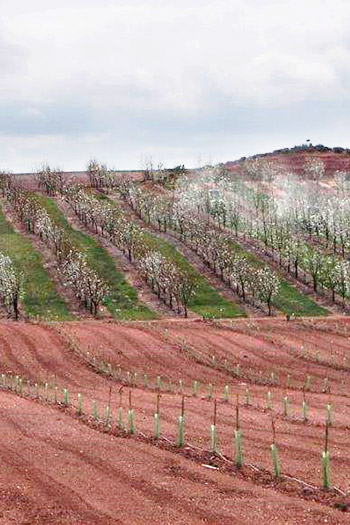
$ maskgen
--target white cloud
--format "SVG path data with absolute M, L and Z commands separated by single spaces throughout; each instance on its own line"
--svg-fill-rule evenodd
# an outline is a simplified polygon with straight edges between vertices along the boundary
M 267 120 L 271 108 L 295 111 L 296 103 L 306 108 L 309 102 L 319 101 L 320 107 L 341 100 L 349 104 L 349 43 L 348 33 L 350 5 L 346 0 L 311 0 L 307 3 L 300 0 L 262 1 L 258 0 L 182 1 L 110 1 L 76 0 L 15 2 L 3 3 L 0 19 L 0 64 L 3 74 L 0 86 L 0 131 L 6 144 L 15 136 L 27 137 L 22 144 L 31 143 L 31 148 L 17 146 L 21 161 L 8 157 L 18 166 L 30 161 L 28 150 L 39 153 L 45 136 L 50 144 L 62 136 L 68 144 L 69 128 L 84 145 L 85 135 L 96 136 L 104 132 L 123 145 L 126 151 L 152 147 L 161 153 L 161 146 L 170 160 L 176 154 L 181 163 L 181 136 L 169 133 L 169 143 L 164 143 L 164 126 L 176 126 L 179 118 L 183 123 L 199 122 L 190 135 L 185 132 L 182 154 L 188 156 L 188 145 L 197 146 L 199 134 L 202 147 L 227 158 L 232 158 L 228 144 L 241 134 L 248 137 L 244 116 L 249 120 L 252 111 L 264 109 Z M 236 119 L 220 128 L 219 121 L 225 119 L 225 110 L 239 113 L 240 128 L 235 128 Z M 72 147 L 62 149 L 63 161 L 81 161 Z M 4 108 L 19 108 L 14 120 Z M 28 120 L 33 119 L 33 132 L 37 137 L 29 137 Z M 126 136 L 115 135 L 119 123 L 124 127 Z M 286 130 L 280 129 L 276 136 L 290 137 Z M 261 137 L 271 134 L 262 127 L 259 131 Z M 196 159 L 199 151 L 193 152 L 191 159 Z M 108 157 L 119 152 L 107 151 Z M 310 128 L 320 130 L 318 123 Z M 224 153 L 220 144 L 227 144 Z M 254 125 L 250 135 L 255 136 Z M 134 156 L 128 160 L 134 165 Z M 241 154 L 245 154 L 243 142 Z

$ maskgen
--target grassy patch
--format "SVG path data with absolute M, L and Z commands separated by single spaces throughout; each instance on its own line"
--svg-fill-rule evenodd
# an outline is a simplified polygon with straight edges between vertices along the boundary
M 69 320 L 73 318 L 69 312 L 67 307 L 63 299 L 58 294 L 54 285 L 45 269 L 44 269 L 40 255 L 25 237 L 15 232 L 12 227 L 6 220 L 0 207 L 0 251 L 10 257 L 17 268 L 21 270 L 24 275 L 24 287 L 25 295 L 22 303 L 25 311 L 30 318 L 38 318 L 49 321 L 54 320 Z
M 105 249 L 100 246 L 93 238 L 71 227 L 64 215 L 53 200 L 47 197 L 39 196 L 41 202 L 46 209 L 52 219 L 68 232 L 73 243 L 79 250 L 86 254 L 89 263 L 109 285 L 110 289 L 110 296 L 103 302 L 110 313 L 117 319 L 140 319 L 144 320 L 157 318 L 157 315 L 146 306 L 140 303 L 138 299 L 136 290 L 127 283 L 122 273 L 117 271 L 114 260 Z
M 328 311 L 324 308 L 320 306 L 312 300 L 306 295 L 302 294 L 293 286 L 288 282 L 282 279 L 279 292 L 273 301 L 274 307 L 286 314 L 293 314 L 297 316 L 320 316 L 327 315 Z
M 329 312 L 324 308 L 320 306 L 307 296 L 301 293 L 292 285 L 287 281 L 277 272 L 280 278 L 280 287 L 279 292 L 273 300 L 273 306 L 278 310 L 286 314 L 293 314 L 296 316 L 320 316 L 327 315 Z M 243 249 L 237 244 L 232 241 L 232 246 L 235 252 L 246 256 L 249 261 L 258 266 L 263 266 L 267 263 L 265 263 L 252 253 Z
M 146 233 L 149 243 L 164 255 L 175 261 L 180 267 L 186 270 L 191 274 L 196 276 L 198 280 L 198 285 L 195 296 L 191 300 L 189 304 L 189 309 L 200 315 L 207 317 L 222 318 L 246 317 L 245 311 L 237 304 L 227 300 L 219 294 L 217 290 L 208 284 L 207 280 L 197 272 L 184 256 L 175 249 L 172 245 L 152 234 Z

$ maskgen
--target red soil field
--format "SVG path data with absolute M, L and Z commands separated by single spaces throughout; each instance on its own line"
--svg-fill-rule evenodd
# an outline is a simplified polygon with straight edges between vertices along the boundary
M 281 319 L 262 319 L 213 322 L 176 320 L 124 323 L 92 321 L 44 324 L 0 322 L 0 373 L 18 375 L 40 385 L 40 399 L 36 399 L 36 390 L 25 388 L 23 397 L 2 389 L 0 393 L 1 428 L 0 523 L 78 524 L 145 523 L 150 520 L 158 524 L 218 523 L 348 523 L 350 510 L 349 443 L 350 413 L 350 320 L 341 316 L 324 319 L 301 319 L 289 323 Z M 125 426 L 130 390 L 134 412 L 136 433 L 133 437 L 115 426 L 120 399 L 121 380 L 98 373 L 89 363 L 93 359 L 110 363 L 112 368 L 137 373 L 136 386 L 124 385 L 122 399 Z M 331 484 L 338 490 L 322 491 L 320 457 L 323 450 L 325 407 L 330 401 L 333 407 L 333 423 L 330 428 Z M 239 416 L 243 439 L 244 467 L 240 472 L 232 465 L 236 394 L 239 394 Z M 213 419 L 214 402 L 206 396 L 208 383 L 212 383 L 217 401 L 217 427 L 220 455 L 209 454 L 209 429 Z M 282 473 L 290 477 L 277 480 L 271 475 L 270 445 L 272 441 L 271 422 L 273 412 Z M 178 382 L 183 381 L 185 396 L 185 449 L 175 449 L 176 419 L 180 413 L 182 398 Z M 163 384 L 160 401 L 160 441 L 153 439 L 153 417 L 156 405 L 155 375 L 161 375 Z M 109 430 L 91 419 L 91 402 L 96 400 L 101 418 L 111 398 L 112 418 Z M 66 408 L 53 403 L 55 383 L 60 391 L 68 389 L 72 407 Z M 301 415 L 302 391 L 307 374 L 310 378 L 310 390 L 305 393 L 309 408 L 309 421 L 303 422 Z M 76 415 L 77 393 L 82 393 L 84 417 Z M 282 399 L 286 394 L 290 401 L 290 415 L 283 416 Z M 199 393 L 194 397 L 191 385 L 194 380 L 199 381 Z M 229 401 L 222 399 L 225 385 L 229 386 Z M 272 410 L 265 405 L 268 390 L 271 394 Z M 246 406 L 245 394 L 248 386 L 252 402 Z M 270 385 L 271 371 L 279 383 Z M 331 392 L 323 392 L 326 378 Z M 148 385 L 144 384 L 143 373 L 148 373 Z M 238 363 L 239 377 L 232 372 Z M 43 385 L 49 383 L 45 395 Z M 291 383 L 286 387 L 288 373 Z

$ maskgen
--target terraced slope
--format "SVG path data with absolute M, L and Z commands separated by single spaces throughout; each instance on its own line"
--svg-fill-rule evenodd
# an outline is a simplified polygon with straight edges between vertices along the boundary
M 279 292 L 273 300 L 273 306 L 276 310 L 285 314 L 300 316 L 308 316 L 327 315 L 328 311 L 323 307 L 319 305 L 308 296 L 299 291 L 295 286 L 290 283 L 275 269 L 279 273 L 280 281 L 280 287 Z M 158 232 L 153 226 L 154 234 L 149 234 L 150 238 L 159 249 L 169 253 L 174 252 L 180 256 L 181 261 L 187 261 L 179 252 L 174 245 L 185 247 L 183 243 L 174 232 L 165 234 Z M 235 252 L 245 256 L 258 267 L 265 265 L 259 257 L 250 251 L 245 249 L 237 243 L 232 241 L 232 250 Z M 141 219 L 137 218 L 144 226 L 150 228 Z M 171 236 L 172 243 L 165 241 Z M 224 313 L 218 317 L 225 317 Z M 128 205 L 121 203 L 122 207 Z
M 227 318 L 246 317 L 246 313 L 242 306 L 232 300 L 227 299 L 217 291 L 214 287 L 210 285 L 205 276 L 198 272 L 188 259 L 182 255 L 173 244 L 169 242 L 160 235 L 154 234 L 147 230 L 146 224 L 142 224 L 149 245 L 155 250 L 174 261 L 182 268 L 190 274 L 195 276 L 197 281 L 196 293 L 190 300 L 188 307 L 191 311 L 208 318 Z M 104 194 L 96 194 L 100 199 L 107 200 L 113 205 L 116 205 L 115 201 L 111 199 Z M 140 223 L 140 219 L 135 216 L 128 219 L 133 222 Z

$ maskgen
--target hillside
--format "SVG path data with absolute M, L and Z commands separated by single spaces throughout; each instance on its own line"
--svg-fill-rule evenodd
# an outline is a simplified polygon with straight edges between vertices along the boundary
M 2 424 L 0 435 L 0 523 L 27 525 L 158 524 L 230 525 L 349 523 L 350 497 L 348 438 L 350 423 L 350 336 L 350 191 L 345 177 L 326 179 L 337 169 L 348 169 L 349 151 L 281 151 L 263 157 L 299 174 L 310 155 L 326 170 L 324 185 L 315 177 L 287 177 L 275 172 L 273 177 L 248 177 L 239 173 L 243 161 L 227 164 L 234 177 L 218 167 L 118 173 L 92 161 L 86 171 L 63 173 L 47 168 L 36 174 L 0 174 L 0 409 Z
M 324 174 L 328 177 L 333 175 L 335 171 L 350 171 L 350 150 L 346 150 L 340 151 L 344 148 L 333 148 L 337 151 L 327 148 L 327 151 L 321 151 L 313 147 L 309 147 L 304 149 L 300 148 L 295 148 L 279 150 L 269 153 L 259 154 L 248 158 L 251 159 L 260 157 L 279 164 L 286 172 L 290 172 L 299 175 L 303 175 L 303 168 L 307 159 L 310 157 L 318 159 L 324 162 L 326 170 Z M 235 172 L 240 170 L 246 157 L 235 161 L 227 161 L 224 165 L 228 170 Z

